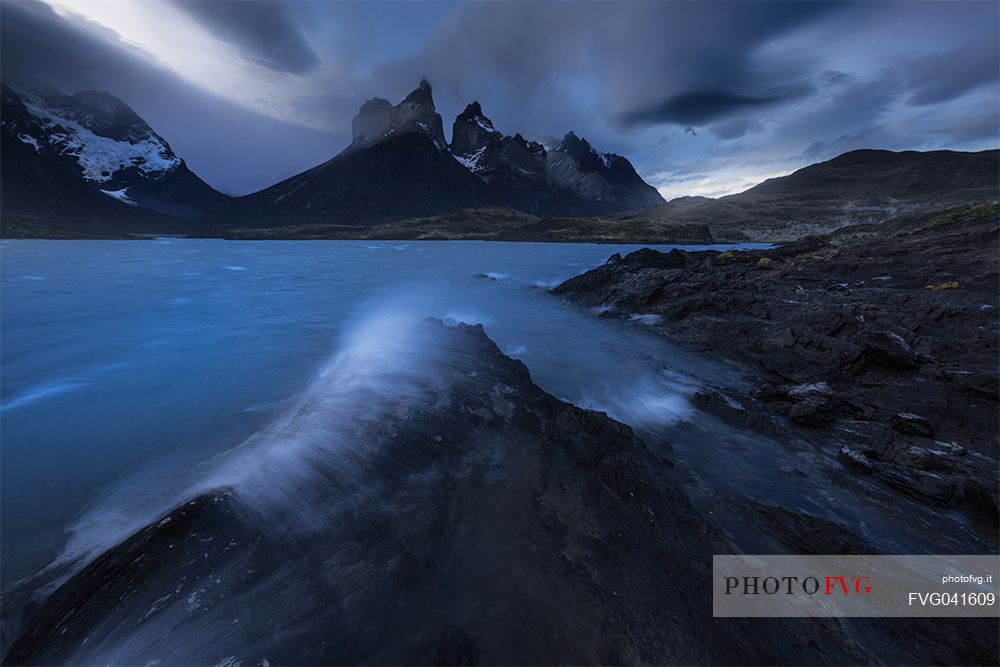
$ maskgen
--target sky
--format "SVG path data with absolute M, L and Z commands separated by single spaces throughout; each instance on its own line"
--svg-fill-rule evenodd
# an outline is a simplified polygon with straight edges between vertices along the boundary
M 533 137 L 561 136 L 571 129 L 601 150 L 623 154 L 666 199 L 687 195 L 719 196 L 740 191 L 764 180 L 857 148 L 979 150 L 1000 147 L 1000 4 L 996 2 L 617 2 L 268 2 L 152 0 L 0 0 L 0 76 L 17 86 L 53 86 L 65 93 L 101 89 L 121 98 L 142 116 L 205 181 L 229 195 L 253 192 L 329 159 L 350 143 L 350 121 L 365 100 L 378 95 L 397 103 L 425 77 L 430 83 L 448 135 L 455 116 L 476 99 L 500 131 Z

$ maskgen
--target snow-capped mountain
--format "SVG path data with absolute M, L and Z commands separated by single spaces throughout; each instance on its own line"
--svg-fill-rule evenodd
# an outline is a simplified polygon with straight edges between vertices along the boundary
M 570 131 L 561 142 L 550 139 L 545 144 L 527 140 L 519 133 L 507 136 L 496 130 L 492 120 L 484 114 L 479 102 L 473 102 L 455 119 L 451 150 L 458 161 L 500 191 L 509 206 L 525 212 L 541 215 L 590 215 L 614 213 L 663 204 L 664 200 L 654 188 L 642 181 L 628 160 L 618 155 L 598 152 Z
M 549 171 L 558 182 L 570 188 L 588 200 L 607 203 L 618 210 L 635 210 L 663 204 L 664 200 L 657 190 L 643 181 L 627 158 L 620 155 L 600 152 L 592 147 L 585 139 L 579 138 L 571 130 L 560 142 L 548 141 L 547 160 Z
M 120 99 L 107 93 L 90 91 L 73 94 L 36 94 L 14 90 L 3 83 L 1 127 L 5 146 L 12 154 L 26 156 L 12 169 L 5 169 L 2 191 L 5 215 L 51 217 L 52 204 L 59 208 L 60 190 L 84 195 L 89 192 L 100 196 L 87 202 L 76 201 L 71 209 L 59 212 L 60 217 L 106 216 L 121 212 L 121 208 L 103 206 L 104 200 L 129 207 L 147 209 L 179 218 L 195 218 L 226 199 L 191 172 L 163 138 Z M 5 168 L 13 163 L 10 155 L 5 155 Z M 57 191 L 38 194 L 47 187 L 55 187 Z
M 325 163 L 264 190 L 237 200 L 227 213 L 228 221 L 249 227 L 330 222 L 351 225 L 367 225 L 396 219 L 447 214 L 461 208 L 504 206 L 540 216 L 604 215 L 664 204 L 658 192 L 641 179 L 625 157 L 597 152 L 572 133 L 549 149 L 516 133 L 511 137 L 499 132 L 477 102 L 473 102 L 454 120 L 451 144 L 446 143 L 441 118 L 435 107 L 430 84 L 425 79 L 397 105 L 377 96 L 365 102 L 352 122 L 352 142 L 344 151 Z

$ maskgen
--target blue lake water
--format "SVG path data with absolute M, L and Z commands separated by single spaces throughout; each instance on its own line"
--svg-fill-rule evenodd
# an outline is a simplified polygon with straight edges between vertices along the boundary
M 695 411 L 687 397 L 700 384 L 739 384 L 742 370 L 706 355 L 682 350 L 653 335 L 642 323 L 604 319 L 552 296 L 547 288 L 636 246 L 463 242 L 229 242 L 218 240 L 167 239 L 150 241 L 2 241 L 2 412 L 0 416 L 0 508 L 3 585 L 7 585 L 58 559 L 106 548 L 216 475 L 230 452 L 280 420 L 347 346 L 377 356 L 386 349 L 385 363 L 404 363 L 420 354 L 420 347 L 402 345 L 402 318 L 434 317 L 481 324 L 503 351 L 524 361 L 538 385 L 562 399 L 604 411 L 642 430 L 661 434 L 690 473 L 693 495 L 709 507 L 730 492 L 744 493 L 832 517 L 883 544 L 909 552 L 947 547 L 929 542 L 926 533 L 941 521 L 962 522 L 914 505 L 910 528 L 876 524 L 857 498 L 821 476 L 826 453 L 793 451 L 757 435 L 746 434 Z M 814 475 L 805 483 L 790 481 L 777 464 L 788 461 Z M 962 526 L 951 525 L 951 534 L 962 544 Z

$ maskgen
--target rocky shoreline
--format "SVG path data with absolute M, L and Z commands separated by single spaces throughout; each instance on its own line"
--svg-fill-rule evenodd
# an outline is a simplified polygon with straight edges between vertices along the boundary
M 605 264 L 556 287 L 552 292 L 572 302 L 597 308 L 603 316 L 639 318 L 657 332 L 673 340 L 737 361 L 748 368 L 756 386 L 748 391 L 726 386 L 697 394 L 697 405 L 727 420 L 785 438 L 800 437 L 837 451 L 844 466 L 930 504 L 960 508 L 983 519 L 983 528 L 995 537 L 998 501 L 998 392 L 997 203 L 989 202 L 977 206 L 902 216 L 881 224 L 859 225 L 763 250 L 740 252 L 657 252 L 646 248 L 624 257 L 612 256 Z

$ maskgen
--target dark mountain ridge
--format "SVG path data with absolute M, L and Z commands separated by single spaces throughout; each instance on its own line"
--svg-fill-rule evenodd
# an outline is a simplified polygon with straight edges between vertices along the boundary
M 503 206 L 534 215 L 606 215 L 663 203 L 660 193 L 643 181 L 624 157 L 598 152 L 571 132 L 548 148 L 519 134 L 504 136 L 484 113 L 479 102 L 473 102 L 454 120 L 451 145 L 446 142 L 441 116 L 437 113 L 430 84 L 425 80 L 396 106 L 381 97 L 364 102 L 352 122 L 352 143 L 333 159 L 261 191 L 241 198 L 217 214 L 219 223 L 228 227 L 265 227 L 327 223 L 366 226 L 399 219 L 450 214 L 459 209 Z

